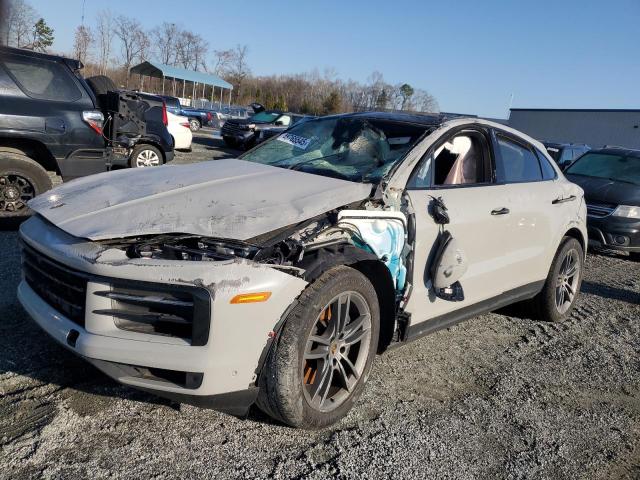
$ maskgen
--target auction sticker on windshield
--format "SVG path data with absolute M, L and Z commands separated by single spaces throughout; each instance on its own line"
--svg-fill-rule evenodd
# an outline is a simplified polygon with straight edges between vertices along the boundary
M 310 139 L 293 134 L 289 133 L 282 133 L 278 138 L 278 140 L 292 145 L 305 151 L 311 142 L 311 139 Z

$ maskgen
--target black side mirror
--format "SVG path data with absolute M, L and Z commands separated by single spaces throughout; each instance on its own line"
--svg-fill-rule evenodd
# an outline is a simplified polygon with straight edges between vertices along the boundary
M 283 126 L 284 124 L 285 123 L 281 120 L 277 120 L 275 123 L 276 126 Z

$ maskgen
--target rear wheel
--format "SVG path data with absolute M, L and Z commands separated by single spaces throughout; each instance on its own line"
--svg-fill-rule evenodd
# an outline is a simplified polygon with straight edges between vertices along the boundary
M 556 322 L 564 321 L 570 314 L 575 305 L 580 289 L 583 275 L 584 251 L 579 241 L 570 237 L 565 237 L 558 250 L 552 264 L 543 289 L 533 300 L 533 304 L 541 320 Z
M 142 168 L 162 165 L 163 161 L 163 157 L 159 149 L 154 146 L 146 144 L 141 144 L 134 148 L 130 157 L 130 166 L 133 168 Z
M 276 343 L 270 352 L 261 375 L 259 407 L 272 417 L 292 426 L 307 428 L 321 428 L 336 422 L 346 415 L 362 392 L 375 356 L 379 332 L 379 308 L 375 290 L 366 277 L 354 269 L 343 266 L 326 272 L 303 292 L 296 306 L 288 316 Z
M 198 131 L 201 127 L 201 123 L 196 119 L 190 119 L 189 121 L 190 129 L 193 133 L 194 132 Z
M 36 162 L 25 155 L 11 152 L 0 152 L 0 218 L 27 216 L 30 212 L 26 203 L 36 196 L 52 188 L 52 182 L 45 169 Z

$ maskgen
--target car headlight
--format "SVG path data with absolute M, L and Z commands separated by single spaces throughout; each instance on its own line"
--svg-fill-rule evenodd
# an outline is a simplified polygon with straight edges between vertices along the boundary
M 640 206 L 635 206 L 619 205 L 615 210 L 612 215 L 614 216 L 628 218 L 640 219 Z

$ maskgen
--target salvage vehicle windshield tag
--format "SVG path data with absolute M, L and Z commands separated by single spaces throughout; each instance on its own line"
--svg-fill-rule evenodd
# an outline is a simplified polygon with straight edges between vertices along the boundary
M 311 142 L 311 139 L 306 138 L 296 135 L 289 133 L 282 133 L 278 138 L 278 140 L 292 145 L 303 150 L 307 148 Z

